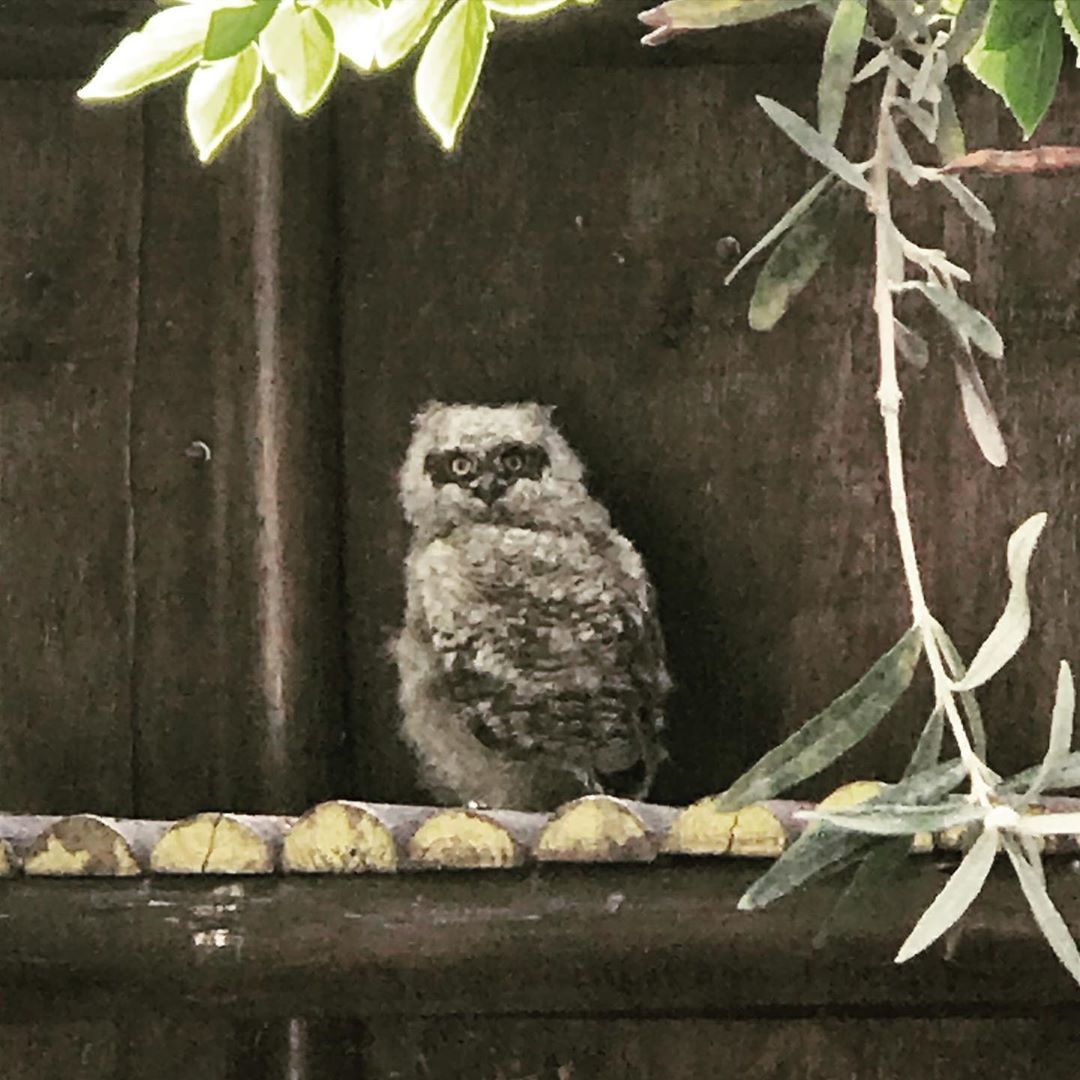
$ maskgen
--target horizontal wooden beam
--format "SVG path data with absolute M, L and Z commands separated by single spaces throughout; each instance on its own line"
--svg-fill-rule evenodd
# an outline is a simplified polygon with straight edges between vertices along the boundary
M 637 1017 L 688 1014 L 743 1015 L 770 1011 L 939 1015 L 944 1012 L 1001 1011 L 1025 1016 L 1058 1007 L 1080 1010 L 1080 997 L 1034 928 L 1016 883 L 1000 865 L 956 935 L 909 964 L 897 967 L 891 958 L 918 915 L 945 881 L 944 867 L 929 859 L 913 859 L 902 878 L 832 941 L 815 949 L 814 939 L 845 883 L 835 876 L 761 912 L 740 913 L 734 904 L 761 867 L 744 861 L 668 859 L 651 866 L 536 866 L 497 874 L 476 872 L 324 878 L 276 877 L 233 880 L 190 878 L 65 882 L 25 878 L 4 883 L 0 908 L 0 1021 L 45 1014 L 53 1018 L 155 1008 L 203 1013 L 226 1008 L 241 1016 L 633 1013 Z M 1069 925 L 1080 928 L 1080 893 L 1068 883 L 1071 873 L 1054 863 L 1048 883 Z
M 812 803 L 773 799 L 734 811 L 720 811 L 711 795 L 683 809 L 597 795 L 575 799 L 549 814 L 499 810 L 398 805 L 336 800 L 318 804 L 300 817 L 205 812 L 176 822 L 110 818 L 89 814 L 58 816 L 0 815 L 0 877 L 14 877 L 21 869 L 30 877 L 128 877 L 146 874 L 267 875 L 277 873 L 354 873 L 433 869 L 508 869 L 536 862 L 612 863 L 650 862 L 662 855 L 776 858 L 807 827 Z M 950 852 L 965 847 L 977 827 L 973 824 L 913 836 L 912 850 Z M 818 809 L 843 810 L 874 796 L 884 787 L 877 781 L 857 781 L 841 786 L 818 805 Z M 1050 854 L 1074 854 L 1080 847 L 1077 836 L 1044 837 L 1043 848 Z M 1057 797 L 1042 800 L 1038 810 L 1077 811 L 1080 799 Z

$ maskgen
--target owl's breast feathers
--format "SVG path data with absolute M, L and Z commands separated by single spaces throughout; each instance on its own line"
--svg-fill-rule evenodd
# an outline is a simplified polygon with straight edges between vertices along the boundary
M 572 533 L 474 524 L 414 551 L 408 612 L 419 637 L 431 643 L 447 699 L 482 744 L 515 758 L 553 758 L 596 779 L 643 765 L 649 780 L 658 761 L 663 699 L 670 688 L 653 594 L 640 556 L 626 539 L 614 531 Z

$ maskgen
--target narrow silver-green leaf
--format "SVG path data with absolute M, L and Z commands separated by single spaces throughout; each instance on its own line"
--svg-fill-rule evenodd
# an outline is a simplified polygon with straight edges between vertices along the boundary
M 1008 452 L 1001 433 L 996 413 L 970 350 L 965 344 L 954 358 L 954 369 L 961 396 L 964 415 L 970 431 L 987 461 L 995 467 L 1004 467 L 1008 461 Z
M 936 141 L 939 119 L 935 114 L 920 106 L 906 99 L 901 99 L 896 103 L 897 107 L 913 124 L 928 142 L 932 143 Z
M 493 25 L 483 0 L 458 0 L 432 33 L 418 64 L 415 79 L 415 98 L 422 116 L 436 134 L 447 151 L 453 148 L 457 135 L 477 86 Z
M 904 778 L 917 774 L 936 765 L 940 759 L 944 729 L 944 708 L 939 705 L 932 712 L 925 725 L 903 775 Z
M 751 910 L 763 907 L 796 889 L 812 877 L 876 843 L 875 838 L 823 824 L 819 828 L 804 832 L 743 895 L 737 906 L 742 910 Z M 966 776 L 966 768 L 955 759 L 901 781 L 887 789 L 864 805 L 881 807 L 894 803 L 913 803 L 933 801 L 954 790 Z
M 961 121 L 951 91 L 946 83 L 941 84 L 941 100 L 938 107 L 938 124 L 934 142 L 939 154 L 942 164 L 946 164 L 966 154 L 966 141 Z
M 995 232 L 995 223 L 991 213 L 988 208 L 959 178 L 952 174 L 937 171 L 933 178 L 944 187 L 956 201 L 961 208 L 973 221 L 990 234 Z
M 893 319 L 893 333 L 896 340 L 896 351 L 900 353 L 901 359 L 921 371 L 930 361 L 930 349 L 925 339 L 906 326 L 898 319 Z
M 1062 835 L 1080 835 L 1080 813 L 1076 812 L 1068 813 L 1059 813 L 1024 815 L 1018 828 L 1021 833 L 1031 836 Z
M 852 83 L 856 84 L 870 79 L 890 66 L 891 52 L 887 49 L 882 49 L 871 58 L 852 78 Z
M 987 752 L 987 741 L 985 727 L 980 707 L 974 693 L 969 690 L 958 693 L 962 709 L 965 715 L 974 752 L 981 759 L 985 760 Z M 931 623 L 934 637 L 942 651 L 947 671 L 955 683 L 962 680 L 966 674 L 966 667 L 953 641 L 942 625 L 932 618 Z
M 813 820 L 822 820 L 836 827 L 872 835 L 891 836 L 911 835 L 921 832 L 933 832 L 979 820 L 986 813 L 982 807 L 966 802 L 933 806 L 918 806 L 858 807 L 845 811 L 826 811 L 813 815 Z
M 1075 708 L 1075 688 L 1070 666 L 1063 659 L 1060 663 L 1047 750 L 1038 772 L 1026 794 L 1028 800 L 1035 798 L 1045 787 L 1049 779 L 1068 756 L 1072 742 Z
M 997 829 L 985 828 L 936 898 L 923 914 L 901 947 L 895 959 L 896 963 L 902 963 L 917 955 L 931 945 L 960 919 L 980 892 L 996 857 L 1000 837 Z
M 848 91 L 850 85 L 866 19 L 866 0 L 840 0 L 827 36 L 818 86 L 818 129 L 829 142 L 834 144 L 841 125 Z
M 889 164 L 898 173 L 908 186 L 916 186 L 920 181 L 921 177 L 890 116 L 885 116 L 882 121 L 886 142 L 889 152 Z
M 983 684 L 1005 665 L 1016 653 L 1026 638 L 1030 629 L 1031 615 L 1027 589 L 1027 577 L 1031 558 L 1047 519 L 1047 514 L 1043 512 L 1034 515 L 1017 528 L 1008 541 L 1007 550 L 1007 565 L 1010 582 L 1010 592 L 1003 612 L 995 626 L 976 654 L 964 678 L 956 684 L 956 690 L 970 690 Z
M 1042 791 L 1065 790 L 1080 787 L 1080 751 L 1075 751 L 1070 753 L 1053 769 L 1043 783 Z M 1028 768 L 1007 779 L 1002 786 L 1005 791 L 1020 792 L 1029 787 L 1041 769 L 1041 764 Z
M 967 338 L 984 352 L 997 360 L 1004 355 L 1004 344 L 997 330 L 989 319 L 954 293 L 939 285 L 929 282 L 912 282 L 908 287 L 923 293 L 946 320 L 953 326 L 957 333 Z
M 800 199 L 796 201 L 738 262 L 724 280 L 724 285 L 729 285 L 739 272 L 759 253 L 769 246 L 792 227 L 834 181 L 834 176 L 828 174 L 815 183 Z
M 825 261 L 834 235 L 840 204 L 841 189 L 836 189 L 814 204 L 791 228 L 775 247 L 759 274 L 749 308 L 750 327 L 758 332 L 772 329 L 793 301 L 809 283 Z
M 809 156 L 819 162 L 846 183 L 869 195 L 870 188 L 861 171 L 837 150 L 831 142 L 798 115 L 772 99 L 758 95 L 755 99 L 772 121 Z
M 925 340 L 918 334 L 907 327 L 897 319 L 894 319 L 894 335 L 898 353 L 901 358 L 919 370 L 925 369 L 929 360 L 929 349 Z
M 802 726 L 780 745 L 771 750 L 718 797 L 717 808 L 724 810 L 736 809 L 760 800 L 770 798 L 820 771 L 876 728 L 910 684 L 922 649 L 922 634 L 913 626 L 870 669 L 856 684 Z
M 857 926 L 870 918 L 903 869 L 911 848 L 911 841 L 906 837 L 893 837 L 877 841 L 862 859 L 848 885 L 814 936 L 813 942 L 814 948 L 822 948 L 835 933 L 843 933 L 848 927 Z
M 1076 982 L 1080 984 L 1080 952 L 1066 923 L 1054 904 L 1046 888 L 1044 877 L 1010 839 L 1006 838 L 1004 846 L 1036 923 L 1056 956 Z

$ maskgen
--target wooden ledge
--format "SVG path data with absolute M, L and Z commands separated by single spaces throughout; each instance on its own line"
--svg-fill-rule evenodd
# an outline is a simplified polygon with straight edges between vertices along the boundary
M 164 1009 L 205 1015 L 226 1007 L 234 1016 L 340 1016 L 632 1012 L 638 1018 L 686 1013 L 737 1016 L 768 1009 L 859 1014 L 881 1011 L 936 1016 L 991 1009 L 1034 1015 L 1056 1007 L 1080 1012 L 1076 989 L 1039 936 L 1008 867 L 1001 864 L 951 940 L 901 967 L 892 958 L 917 917 L 943 884 L 956 858 L 912 858 L 906 873 L 844 932 L 817 949 L 811 942 L 846 884 L 845 874 L 815 884 L 761 912 L 739 913 L 736 900 L 763 868 L 746 860 L 661 858 L 650 864 L 540 864 L 495 872 L 233 878 L 161 877 L 72 882 L 26 877 L 4 882 L 0 907 L 0 984 L 6 1023 L 45 1012 L 51 1019 Z M 1068 866 L 1058 859 L 1048 866 L 1049 889 L 1074 932 L 1080 929 L 1080 890 Z

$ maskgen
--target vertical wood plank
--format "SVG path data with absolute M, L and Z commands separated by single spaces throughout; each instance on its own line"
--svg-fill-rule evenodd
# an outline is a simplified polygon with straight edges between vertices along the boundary
M 340 705 L 336 456 L 338 431 L 331 280 L 328 129 L 319 124 L 285 126 L 275 108 L 266 110 L 214 168 L 201 169 L 182 140 L 175 101 L 149 105 L 148 185 L 141 342 L 136 379 L 133 448 L 136 526 L 137 648 L 135 672 L 137 804 L 143 815 L 176 817 L 208 806 L 251 811 L 294 812 L 327 795 L 331 740 L 340 736 Z
M 138 242 L 141 205 L 141 127 L 138 113 L 94 112 L 77 107 L 70 83 L 0 83 L 0 140 L 5 148 L 0 206 L 0 682 L 0 807 L 20 811 L 131 813 L 130 675 L 132 624 L 131 517 L 128 440 L 138 285 Z

